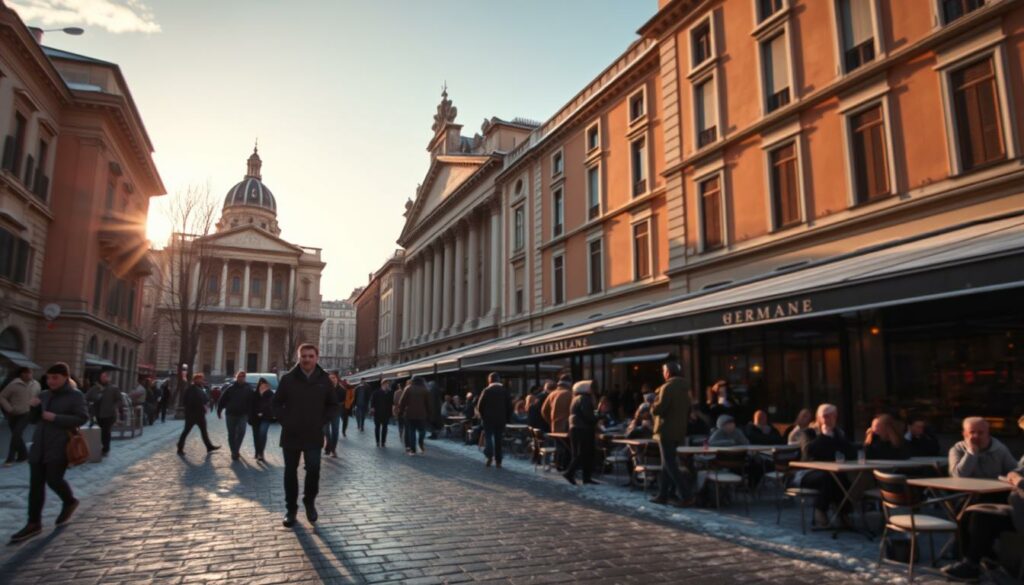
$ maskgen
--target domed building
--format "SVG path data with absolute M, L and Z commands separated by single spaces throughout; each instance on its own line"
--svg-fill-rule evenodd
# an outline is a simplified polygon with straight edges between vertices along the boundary
M 221 214 L 214 233 L 200 238 L 175 237 L 171 246 L 154 254 L 166 269 L 155 273 L 150 286 L 154 310 L 151 358 L 160 372 L 173 372 L 177 364 L 179 349 L 178 327 L 170 327 L 171 315 L 180 315 L 183 298 L 192 306 L 199 305 L 198 350 L 191 370 L 205 372 L 214 384 L 240 370 L 251 372 L 272 372 L 293 366 L 295 347 L 303 341 L 318 341 L 321 322 L 320 280 L 324 266 L 320 249 L 301 246 L 282 239 L 277 216 L 277 200 L 262 178 L 262 159 L 255 147 L 248 159 L 245 176 L 225 193 Z M 174 276 L 180 264 L 191 270 L 190 291 L 176 291 L 174 283 L 183 282 Z M 181 262 L 181 251 L 176 246 L 186 246 L 195 262 Z M 167 275 L 172 275 L 167 283 L 158 282 Z

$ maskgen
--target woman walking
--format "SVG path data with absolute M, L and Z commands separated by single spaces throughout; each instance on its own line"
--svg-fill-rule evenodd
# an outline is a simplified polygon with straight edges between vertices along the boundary
M 269 428 L 274 419 L 273 400 L 274 393 L 271 389 L 270 384 L 266 379 L 261 377 L 258 381 L 253 407 L 251 411 L 251 424 L 253 428 L 253 434 L 256 460 L 265 463 L 265 450 Z

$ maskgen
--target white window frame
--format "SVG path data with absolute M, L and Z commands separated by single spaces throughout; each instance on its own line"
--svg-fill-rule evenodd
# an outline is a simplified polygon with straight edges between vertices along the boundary
M 586 240 L 587 268 L 587 279 L 588 295 L 603 294 L 607 289 L 606 273 L 605 266 L 606 262 L 603 230 L 597 230 L 589 235 Z M 599 241 L 601 258 L 601 290 L 597 291 L 593 290 L 593 278 L 591 248 L 594 241 Z
M 766 207 L 769 211 L 766 221 L 769 233 L 783 231 L 806 224 L 808 220 L 807 213 L 808 204 L 804 168 L 804 157 L 803 136 L 799 118 L 762 138 L 761 148 L 764 154 L 764 175 L 766 199 Z M 775 226 L 775 199 L 772 187 L 772 169 L 771 154 L 778 149 L 790 143 L 794 143 L 797 168 L 796 176 L 800 219 L 798 223 L 790 226 Z
M 899 193 L 899 188 L 896 181 L 897 176 L 896 161 L 893 143 L 892 120 L 890 102 L 890 89 L 884 75 L 871 84 L 853 94 L 841 97 L 839 108 L 842 122 L 845 176 L 848 195 L 848 206 L 852 208 L 867 204 L 872 204 Z M 857 184 L 854 176 L 852 117 L 877 105 L 881 105 L 886 143 L 886 152 L 888 168 L 889 194 L 870 201 L 860 202 L 857 198 Z
M 626 103 L 627 106 L 626 111 L 628 126 L 631 128 L 641 125 L 648 120 L 649 104 L 647 97 L 647 90 L 646 83 L 643 83 L 635 90 L 628 95 Z M 632 104 L 636 95 L 639 95 L 643 105 L 643 113 L 639 116 L 635 118 L 632 117 Z
M 584 147 L 586 155 L 589 158 L 598 155 L 602 149 L 602 129 L 600 119 L 596 120 L 587 126 L 584 132 Z M 589 136 L 592 129 L 596 129 L 597 133 L 597 146 L 591 147 L 589 143 Z
M 688 77 L 692 77 L 701 74 L 717 62 L 719 53 L 718 48 L 716 26 L 717 22 L 714 9 L 696 21 L 687 29 L 686 38 L 688 45 L 686 53 L 688 57 Z M 694 61 L 695 57 L 694 46 L 694 33 L 705 24 L 708 26 L 710 38 L 710 54 L 702 61 L 698 63 Z
M 944 118 L 947 140 L 947 148 L 950 176 L 957 176 L 972 172 L 965 170 L 959 151 L 959 134 L 957 128 L 951 78 L 953 72 L 969 65 L 991 58 L 996 78 L 996 87 L 998 95 L 1006 161 L 1019 157 L 1019 148 L 1014 107 L 1010 107 L 1013 96 L 1010 88 L 1006 81 L 1008 68 L 1006 54 L 1005 35 L 998 24 L 972 37 L 966 39 L 938 53 L 934 69 L 939 75 Z
M 793 39 L 789 20 L 780 18 L 774 26 L 766 27 L 756 36 L 757 42 L 757 55 L 761 101 L 762 117 L 766 117 L 780 111 L 784 110 L 797 102 L 799 97 L 797 90 L 798 84 L 794 74 Z M 765 43 L 773 39 L 780 34 L 785 36 L 785 54 L 788 73 L 790 97 L 789 103 L 769 112 L 768 103 L 769 98 L 765 65 Z
M 599 161 L 585 166 L 584 180 L 585 190 L 585 195 L 583 199 L 585 204 L 584 217 L 587 223 L 600 220 L 604 213 L 602 177 L 602 165 Z M 598 211 L 597 215 L 591 218 L 590 213 L 590 173 L 592 169 L 596 169 L 597 185 L 597 195 Z
M 760 0 L 752 0 L 752 14 L 755 27 L 751 34 L 756 37 L 761 35 L 767 29 L 774 27 L 777 23 L 786 18 L 791 8 L 791 0 L 782 0 L 782 7 L 777 11 L 765 19 L 761 19 L 759 11 L 759 6 Z
M 697 231 L 698 239 L 697 243 L 698 253 L 713 253 L 728 249 L 731 241 L 731 235 L 728 228 L 729 200 L 727 196 L 728 188 L 723 160 L 720 156 L 714 161 L 699 169 L 692 180 L 697 212 Z M 719 178 L 721 203 L 721 227 L 723 238 L 722 246 L 711 250 L 707 249 L 704 228 L 704 212 L 700 187 L 703 182 L 716 176 Z
M 631 242 L 630 246 L 631 254 L 631 273 L 633 282 L 640 282 L 654 278 L 654 271 L 653 244 L 654 240 L 652 214 L 649 207 L 642 212 L 633 216 L 630 223 L 630 236 Z M 640 278 L 638 274 L 638 267 L 636 263 L 636 237 L 635 232 L 636 226 L 646 223 L 648 231 L 647 236 L 647 244 L 648 276 Z
M 629 189 L 630 199 L 635 199 L 645 196 L 651 192 L 652 188 L 652 180 L 650 158 L 650 140 L 646 132 L 629 140 L 629 150 L 630 182 Z M 634 180 L 636 168 L 634 162 L 634 145 L 642 139 L 644 142 L 644 148 L 642 164 L 644 168 L 644 172 L 645 190 L 639 193 L 634 192 L 636 180 Z
M 560 306 L 566 304 L 567 300 L 566 279 L 566 261 L 564 248 L 558 248 L 552 252 L 551 259 L 551 282 L 552 286 L 551 293 L 551 300 L 552 306 Z M 562 259 L 562 274 L 561 278 L 562 298 L 560 302 L 557 300 L 556 289 L 556 276 L 555 261 L 558 257 Z
M 556 180 L 564 175 L 565 163 L 564 149 L 560 147 L 552 153 L 549 160 L 551 169 L 551 179 Z M 561 157 L 562 165 L 561 170 L 556 170 L 555 161 L 557 157 Z
M 566 234 L 565 223 L 565 191 L 563 185 L 560 184 L 552 188 L 551 195 L 551 205 L 552 213 L 551 217 L 552 227 L 552 239 L 561 237 Z M 561 231 L 557 234 L 555 230 L 557 225 L 556 220 L 559 210 L 561 217 Z M 561 193 L 560 199 L 556 200 L 555 194 Z
M 719 77 L 717 68 L 712 68 L 704 75 L 691 81 L 691 114 L 693 133 L 693 152 L 710 147 L 723 139 L 723 130 L 721 117 L 722 107 L 720 96 Z M 698 118 L 698 88 L 705 83 L 710 83 L 715 95 L 713 101 L 715 108 L 714 118 L 716 130 L 716 139 L 703 146 L 700 145 L 699 137 L 701 130 Z
M 832 0 L 830 7 L 832 14 L 832 20 L 837 53 L 836 70 L 840 75 L 847 75 L 860 70 L 869 64 L 863 64 L 854 70 L 847 70 L 846 65 L 841 4 L 842 0 Z M 871 22 L 875 55 L 873 63 L 884 59 L 886 55 L 881 35 L 882 28 L 880 18 L 880 11 L 877 0 L 868 0 L 871 13 Z
M 988 9 L 993 5 L 1002 3 L 1002 0 L 986 0 L 985 4 L 974 11 L 950 22 L 946 22 L 943 15 L 942 6 L 942 0 L 931 0 L 931 6 L 933 13 L 933 23 L 936 28 L 945 28 L 959 22 L 973 14 Z

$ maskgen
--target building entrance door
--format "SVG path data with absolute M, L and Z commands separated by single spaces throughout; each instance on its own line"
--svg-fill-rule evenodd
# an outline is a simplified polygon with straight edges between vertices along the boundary
M 251 352 L 247 353 L 246 360 L 246 372 L 256 372 L 258 367 L 258 353 Z

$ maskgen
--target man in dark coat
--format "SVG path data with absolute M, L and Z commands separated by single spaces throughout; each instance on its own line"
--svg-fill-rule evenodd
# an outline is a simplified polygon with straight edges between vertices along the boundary
M 33 442 L 29 453 L 30 483 L 28 506 L 28 520 L 27 525 L 10 538 L 11 544 L 27 540 L 41 532 L 41 519 L 45 496 L 45 487 L 49 486 L 62 500 L 62 509 L 56 521 L 59 527 L 70 519 L 79 503 L 64 477 L 67 467 L 67 457 L 66 450 L 70 431 L 86 423 L 89 417 L 85 396 L 68 383 L 70 371 L 66 363 L 57 363 L 48 369 L 46 379 L 48 390 L 31 399 L 30 421 L 36 424 Z
M 690 397 L 682 373 L 681 365 L 677 362 L 669 362 L 663 365 L 662 372 L 665 383 L 657 389 L 655 400 L 650 409 L 654 418 L 653 435 L 659 445 L 662 463 L 662 468 L 659 478 L 659 493 L 651 502 L 659 504 L 669 504 L 679 507 L 692 505 L 691 485 L 685 469 L 679 469 L 678 462 L 677 448 L 685 443 L 691 406 Z M 674 493 L 678 498 L 671 498 Z
M 193 383 L 183 390 L 181 403 L 184 411 L 185 425 L 178 441 L 177 452 L 178 456 L 184 456 L 184 447 L 186 438 L 194 426 L 199 428 L 201 436 L 208 453 L 218 450 L 220 446 L 213 445 L 209 438 L 206 425 L 206 420 L 208 397 L 203 387 L 204 376 L 201 372 L 193 375 Z
M 360 432 L 365 431 L 365 419 L 369 410 L 370 400 L 372 393 L 372 387 L 364 380 L 360 380 L 360 384 L 356 388 L 355 409 L 357 428 Z
M 394 395 L 390 388 L 391 382 L 387 380 L 383 380 L 378 388 L 371 394 L 371 411 L 374 421 L 374 430 L 375 440 L 378 447 L 386 447 L 386 441 L 388 428 L 394 405 Z
M 122 392 L 110 382 L 110 369 L 104 369 L 99 373 L 95 384 L 91 387 L 86 395 L 87 402 L 93 407 L 96 420 L 101 430 L 102 455 L 106 456 L 109 452 L 111 443 L 112 427 L 116 421 L 118 410 L 122 402 Z
M 273 401 L 274 407 L 281 426 L 280 444 L 285 460 L 284 481 L 286 504 L 286 514 L 282 524 L 286 527 L 294 526 L 296 520 L 298 492 L 298 477 L 297 470 L 300 458 L 305 460 L 304 504 L 307 519 L 311 524 L 317 521 L 318 516 L 315 506 L 315 499 L 318 494 L 321 452 L 324 444 L 323 426 L 337 414 L 340 407 L 328 374 L 318 364 L 319 350 L 313 343 L 302 343 L 298 349 L 299 364 L 282 377 Z
M 430 395 L 426 385 L 422 378 L 414 375 L 408 382 L 400 400 L 398 410 L 399 416 L 405 418 L 405 438 L 407 454 L 414 455 L 417 443 L 421 453 L 425 451 L 424 444 L 426 425 L 430 415 Z
M 485 438 L 484 454 L 486 458 L 485 466 L 490 467 L 493 460 L 499 469 L 502 465 L 502 442 L 505 426 L 511 417 L 513 411 L 511 396 L 507 389 L 502 385 L 500 375 L 495 372 L 488 374 L 488 386 L 484 388 L 479 397 L 476 408 L 477 415 L 481 421 Z
M 235 381 L 224 389 L 218 401 L 217 408 L 217 417 L 221 417 L 223 411 L 227 410 L 226 421 L 228 437 L 232 460 L 240 460 L 240 449 L 246 433 L 246 427 L 250 418 L 255 396 L 255 390 L 246 381 L 246 372 L 240 370 L 236 375 Z

